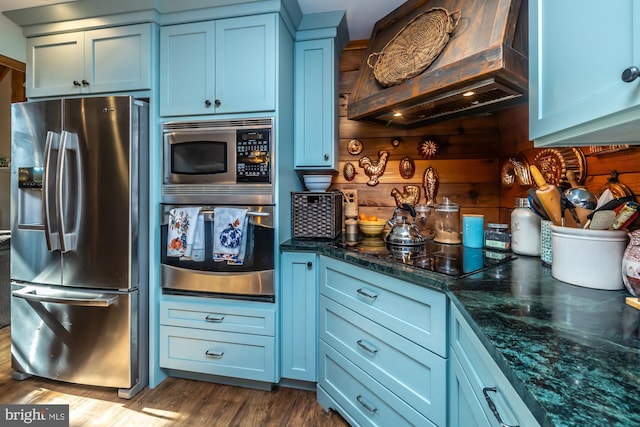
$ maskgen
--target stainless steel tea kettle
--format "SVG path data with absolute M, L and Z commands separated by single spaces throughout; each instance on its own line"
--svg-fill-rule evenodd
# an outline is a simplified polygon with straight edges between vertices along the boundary
M 385 241 L 389 250 L 393 256 L 399 257 L 414 256 L 424 247 L 424 238 L 413 222 L 409 223 L 406 216 L 398 216 L 399 213 L 407 210 L 415 221 L 416 213 L 412 205 L 405 203 L 395 209 L 393 216 L 388 222 L 390 230 L 386 236 Z

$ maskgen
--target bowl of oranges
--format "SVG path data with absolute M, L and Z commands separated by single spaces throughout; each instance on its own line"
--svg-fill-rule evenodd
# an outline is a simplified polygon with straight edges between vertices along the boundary
M 378 219 L 378 217 L 374 215 L 368 216 L 362 213 L 358 216 L 358 224 L 360 231 L 364 234 L 368 236 L 377 236 L 381 234 L 387 221 L 383 219 Z

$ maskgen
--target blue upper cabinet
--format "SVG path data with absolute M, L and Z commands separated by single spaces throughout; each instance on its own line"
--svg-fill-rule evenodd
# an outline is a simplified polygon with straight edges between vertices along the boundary
M 160 112 L 164 116 L 237 113 L 275 110 L 276 86 L 276 13 L 162 27 L 160 39 L 161 50 L 160 57 Z
M 573 0 L 565 1 L 543 0 L 529 0 L 530 128 L 530 137 L 538 147 L 629 143 L 640 144 L 640 78 L 635 78 L 640 71 L 640 2 L 632 0 L 621 0 L 612 5 L 606 5 L 597 0 Z
M 38 97 L 146 90 L 151 88 L 151 56 L 152 48 L 151 24 L 139 24 L 86 31 L 58 34 L 28 38 L 27 43 L 28 51 L 27 62 L 26 93 L 29 98 Z
M 160 38 L 161 51 L 160 58 L 160 83 L 161 91 L 160 98 L 162 115 L 198 114 L 210 114 L 214 112 L 214 48 L 215 26 L 214 22 L 202 22 L 161 27 Z
M 338 139 L 337 108 L 337 80 L 336 76 L 337 60 L 333 40 L 327 39 L 295 42 L 294 61 L 295 77 L 294 81 L 295 129 L 295 164 L 297 168 L 318 168 L 337 169 L 337 161 L 338 153 L 336 148 Z
M 338 170 L 338 143 L 339 137 L 338 109 L 339 55 L 348 40 L 343 11 L 304 16 L 296 36 L 294 52 L 294 147 L 295 168 L 300 169 L 317 169 Z

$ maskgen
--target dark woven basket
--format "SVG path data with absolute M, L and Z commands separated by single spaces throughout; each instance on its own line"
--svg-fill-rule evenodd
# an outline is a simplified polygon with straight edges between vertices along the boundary
M 370 54 L 366 63 L 373 69 L 376 80 L 386 87 L 397 85 L 423 72 L 432 63 L 449 41 L 451 34 L 460 20 L 460 11 L 450 12 L 443 8 L 436 7 L 416 16 L 395 35 L 380 52 Z M 370 63 L 376 57 L 375 64 Z M 453 18 L 457 14 L 457 19 Z

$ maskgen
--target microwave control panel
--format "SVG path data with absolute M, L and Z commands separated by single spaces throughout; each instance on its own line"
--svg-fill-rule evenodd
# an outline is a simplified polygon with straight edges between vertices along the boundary
M 249 130 L 237 130 L 236 153 L 236 182 L 265 183 L 270 183 L 270 159 L 271 155 L 270 138 L 271 129 L 253 129 Z

